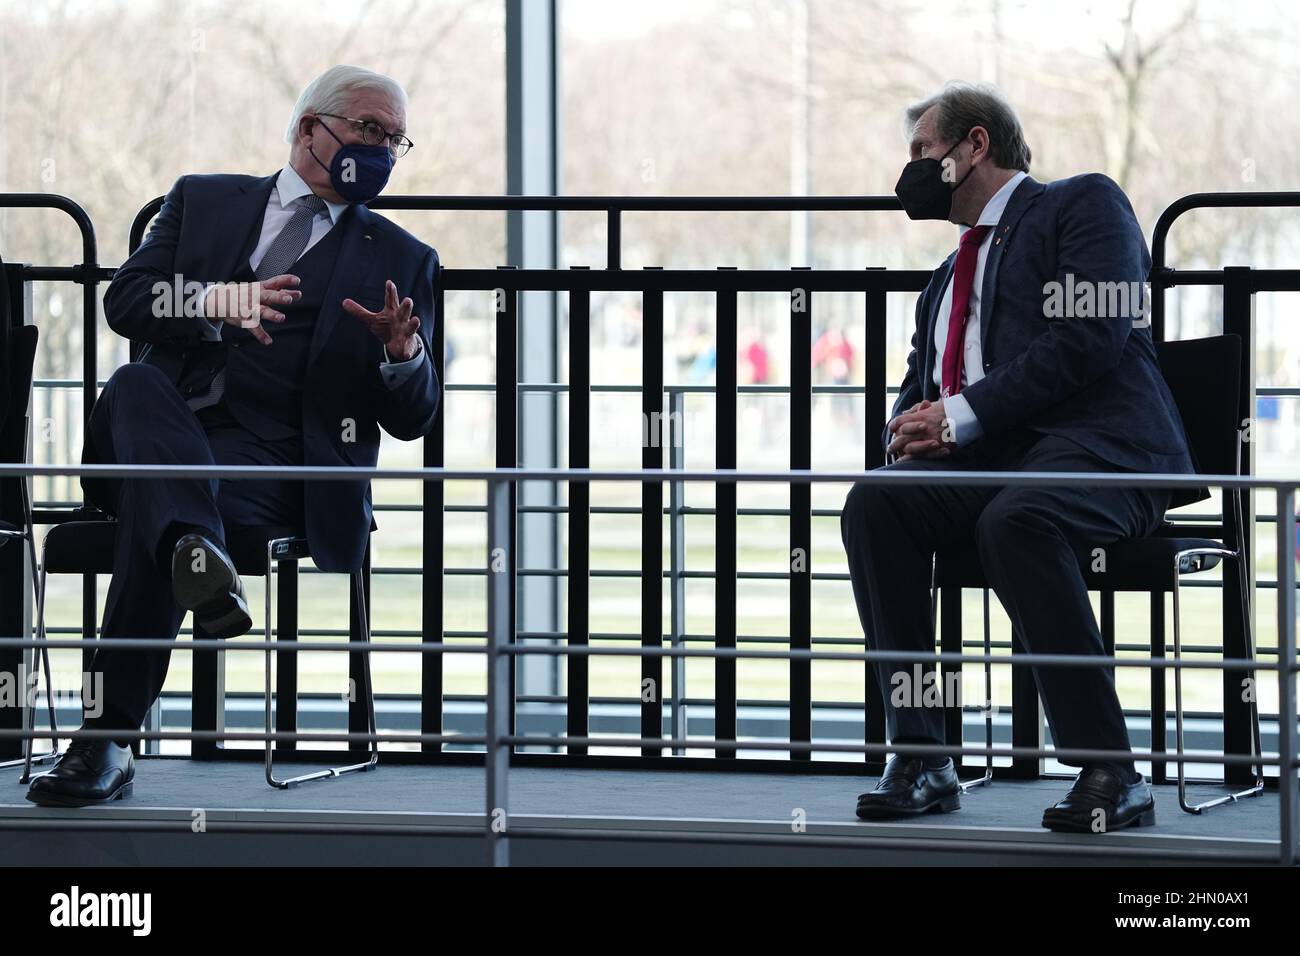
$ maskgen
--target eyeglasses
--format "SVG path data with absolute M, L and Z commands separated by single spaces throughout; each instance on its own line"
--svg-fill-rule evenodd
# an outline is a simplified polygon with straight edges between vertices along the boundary
M 390 133 L 376 121 L 358 119 L 322 112 L 317 112 L 317 116 L 327 116 L 344 120 L 352 125 L 359 134 L 366 145 L 376 146 L 381 144 L 386 138 L 389 142 L 389 147 L 394 158 L 402 158 L 414 145 L 410 139 L 401 134 Z

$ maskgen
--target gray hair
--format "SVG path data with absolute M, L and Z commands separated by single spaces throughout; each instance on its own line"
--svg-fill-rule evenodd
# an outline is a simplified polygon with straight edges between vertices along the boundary
M 936 132 L 944 143 L 955 143 L 967 135 L 974 126 L 981 126 L 988 132 L 993 161 L 1001 168 L 1029 171 L 1031 155 L 1021 124 L 1015 112 L 996 87 L 986 84 L 973 84 L 955 81 L 945 85 L 941 91 L 909 107 L 906 111 L 907 133 L 909 138 L 921 116 L 932 107 L 936 107 Z
M 339 65 L 327 69 L 308 84 L 295 102 L 284 138 L 286 142 L 292 144 L 299 122 L 304 114 L 311 112 L 337 113 L 347 109 L 353 95 L 361 90 L 370 90 L 384 93 L 405 112 L 408 102 L 406 93 L 400 84 L 392 78 L 361 67 L 346 65 Z

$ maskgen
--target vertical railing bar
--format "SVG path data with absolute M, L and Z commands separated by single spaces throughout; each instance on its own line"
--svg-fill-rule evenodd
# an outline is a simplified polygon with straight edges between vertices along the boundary
M 942 652 L 962 653 L 964 634 L 964 624 L 962 613 L 965 592 L 958 582 L 944 584 L 940 589 L 939 600 L 939 647 Z M 964 742 L 964 716 L 962 708 L 963 698 L 959 694 L 955 700 L 946 700 L 944 707 L 944 725 L 945 741 L 950 744 Z M 951 671 L 957 675 L 958 687 L 961 687 L 963 672 L 960 664 L 947 665 L 938 664 L 935 669 L 940 678 L 939 687 L 947 687 L 947 674 Z M 954 763 L 959 773 L 964 769 L 965 757 L 954 757 Z
M 98 377 L 97 373 L 98 353 L 98 280 L 83 283 L 83 426 L 88 424 L 92 409 L 98 397 Z M 82 586 L 83 617 L 83 638 L 95 639 L 98 631 L 97 575 L 85 573 Z M 89 275 L 97 267 L 92 225 L 89 242 L 82 261 Z M 196 747 L 215 755 L 218 748 L 214 741 L 201 744 L 194 742 L 191 753 Z M 89 673 L 94 652 L 88 649 L 83 651 L 83 673 Z M 199 679 L 199 667 L 192 670 L 192 681 Z M 224 667 L 224 658 L 215 658 L 218 667 Z M 191 700 L 195 699 L 193 683 L 191 689 Z M 83 436 L 88 432 L 83 427 Z M 217 719 L 218 726 L 224 723 Z
M 422 640 L 426 642 L 442 642 L 445 628 L 444 606 L 445 532 L 444 523 L 445 487 L 441 481 L 426 481 L 421 484 L 423 556 L 421 576 Z M 435 290 L 433 323 L 430 336 L 435 371 L 442 393 L 431 430 L 422 443 L 423 462 L 426 467 L 441 467 L 445 464 L 446 384 L 446 353 L 445 300 L 443 284 L 439 281 Z M 439 651 L 421 654 L 421 730 L 423 734 L 441 735 L 444 727 L 444 657 Z M 442 753 L 442 743 L 426 742 L 421 743 L 421 752 L 428 754 Z
M 298 604 L 299 594 L 299 568 L 296 559 L 276 562 L 276 613 L 277 627 L 276 642 L 279 649 L 276 653 L 276 701 L 275 722 L 276 732 L 294 734 L 298 728 L 298 652 L 286 646 L 299 640 Z M 283 752 L 296 749 L 296 738 L 277 742 L 276 749 Z M 270 590 L 273 582 L 268 579 L 264 584 Z M 270 638 L 270 621 L 265 624 Z
M 1150 607 L 1151 647 L 1152 667 L 1150 678 L 1151 712 L 1151 749 L 1153 753 L 1164 753 L 1167 749 L 1167 722 L 1166 669 L 1157 665 L 1165 659 L 1165 592 L 1152 590 L 1149 597 Z M 1167 766 L 1164 761 L 1153 760 L 1151 767 L 1151 780 L 1153 784 L 1164 784 L 1167 780 Z
M 1254 338 L 1253 292 L 1251 286 L 1251 269 L 1244 267 L 1228 267 L 1223 270 L 1223 332 L 1241 337 L 1241 373 L 1239 381 L 1239 415 L 1253 421 L 1256 414 L 1254 373 L 1256 369 Z M 1222 676 L 1224 754 L 1250 754 L 1253 744 L 1249 703 L 1242 698 L 1239 673 L 1225 671 Z M 1248 598 L 1238 583 L 1240 577 L 1233 575 L 1230 583 L 1226 575 L 1221 585 L 1222 603 L 1223 653 L 1225 657 L 1245 658 L 1249 652 L 1244 628 L 1243 604 Z M 1229 505 L 1233 494 L 1240 495 L 1241 534 L 1246 560 L 1246 586 L 1251 587 L 1255 579 L 1253 551 L 1254 529 L 1254 496 L 1249 492 L 1234 492 L 1224 489 L 1221 494 L 1225 540 L 1231 540 L 1236 530 L 1238 512 Z M 1246 785 L 1253 780 L 1252 767 L 1223 764 L 1225 785 Z M 1254 442 L 1242 444 L 1241 473 L 1249 475 L 1255 471 Z
M 880 439 L 885 427 L 887 388 L 886 376 L 887 324 L 887 303 L 885 291 L 867 291 L 864 303 L 864 389 L 865 409 L 864 420 L 867 424 L 864 467 L 869 470 L 885 465 L 885 449 Z M 882 745 L 885 741 L 885 711 L 872 666 L 869 662 L 864 669 L 864 743 Z M 883 769 L 883 754 L 866 754 L 865 761 L 869 772 L 878 773 Z
M 369 721 L 369 703 L 376 693 L 373 683 L 373 677 L 368 681 L 366 674 L 367 663 L 366 652 L 352 651 L 348 653 L 349 686 L 350 692 L 348 698 L 348 725 L 350 733 L 364 734 L 371 732 Z M 368 541 L 363 557 L 361 572 L 364 607 L 359 605 L 356 587 L 349 587 L 349 641 L 361 642 L 372 624 L 371 565 L 371 547 Z M 362 747 L 356 760 L 367 760 L 366 747 Z M 352 750 L 354 745 L 348 744 L 348 751 Z
M 98 397 L 98 279 L 86 281 L 83 285 L 83 426 L 88 425 L 92 409 Z M 83 637 L 93 639 L 97 636 L 98 618 L 97 576 L 87 573 L 83 578 Z M 84 243 L 83 262 L 88 275 L 92 275 L 97 267 L 97 253 L 93 231 L 93 225 L 89 225 L 89 237 Z M 94 652 L 87 650 L 83 652 L 83 673 L 89 673 Z M 208 742 L 202 746 L 215 754 L 217 747 L 215 742 Z M 128 353 L 133 360 L 136 346 L 133 341 Z M 218 659 L 218 666 L 224 667 L 224 657 Z M 197 679 L 197 669 L 192 674 L 192 680 Z M 83 437 L 89 430 L 83 427 Z M 193 700 L 193 684 L 190 695 Z
M 737 358 L 738 354 L 737 293 L 735 289 L 718 288 L 715 305 L 716 352 L 715 468 L 734 470 L 737 466 Z M 735 481 L 720 481 L 715 484 L 715 646 L 720 649 L 734 649 L 737 645 L 737 485 Z M 737 740 L 737 663 L 735 659 L 717 658 L 714 663 L 714 737 L 717 742 Z M 715 746 L 715 758 L 735 758 L 735 747 Z
M 610 207 L 607 211 L 607 270 L 621 270 L 621 210 L 616 207 Z
M 684 516 L 684 487 L 681 481 L 673 481 L 670 485 L 669 518 L 670 535 L 669 558 L 670 614 L 670 644 L 675 648 L 683 647 L 686 628 L 686 594 L 684 573 L 686 566 Z M 668 388 L 669 412 L 669 466 L 672 471 L 684 469 L 685 413 L 685 393 L 679 388 Z M 674 657 L 672 663 L 672 692 L 670 708 L 670 737 L 680 740 L 686 738 L 688 728 L 685 701 L 685 657 Z M 674 748 L 674 755 L 685 755 L 685 747 Z
M 1032 668 L 1021 666 L 1012 668 L 1012 743 L 1013 747 L 1040 748 L 1045 745 L 1045 729 L 1043 713 L 1040 707 L 1037 687 Z M 1046 762 L 1041 758 L 1031 757 L 1011 758 L 1011 776 L 1017 779 L 1038 779 L 1041 775 Z M 1023 638 L 1012 628 L 1012 655 L 1019 653 L 1027 646 Z
M 97 574 L 83 574 L 82 579 L 82 638 L 89 642 L 97 638 L 98 626 Z M 83 673 L 90 673 L 94 654 L 94 647 L 88 646 L 81 651 Z M 193 747 L 208 746 L 211 742 L 194 741 Z M 191 700 L 194 696 L 193 684 L 191 690 Z
M 812 321 L 811 316 L 812 294 L 810 289 L 795 287 L 790 292 L 790 469 L 811 470 L 812 387 L 811 370 Z M 811 650 L 811 482 L 790 482 L 789 552 L 786 557 L 790 576 L 789 606 L 790 648 L 794 650 Z M 790 697 L 789 738 L 792 742 L 807 743 L 811 742 L 811 661 L 791 660 L 789 666 Z M 791 752 L 790 760 L 811 761 L 811 751 Z M 809 267 L 798 266 L 794 272 L 807 272 Z
M 29 559 L 27 548 L 15 547 L 0 549 L 0 635 L 26 638 L 30 635 L 32 582 L 30 576 L 38 571 Z M 34 649 L 0 648 L 0 688 L 23 688 L 19 693 L 0 692 L 0 727 L 8 731 L 19 731 L 26 728 L 29 715 L 34 718 L 36 703 L 27 699 L 30 661 L 35 661 Z M 10 325 L 0 325 L 0 362 L 9 363 L 8 342 L 12 331 L 31 323 L 31 284 L 23 275 L 21 266 L 12 263 L 0 267 L 0 294 L 10 308 L 2 311 L 9 319 Z M 0 517 L 17 528 L 25 525 L 24 492 L 26 477 L 0 480 Z M 0 760 L 18 759 L 24 754 L 24 745 L 17 739 L 0 740 Z M 26 462 L 33 445 L 28 442 L 18 463 Z M 0 385 L 7 388 L 9 379 L 6 371 Z M 54 681 L 47 676 L 47 688 L 52 688 Z M 32 492 L 35 497 L 36 483 L 33 479 Z M 54 700 L 52 689 L 48 699 Z
M 571 468 L 590 468 L 591 371 L 590 366 L 590 292 L 574 289 L 569 295 L 569 462 Z M 590 483 L 572 480 L 568 487 L 568 642 L 570 646 L 587 646 L 590 640 Z M 580 654 L 567 656 L 567 729 L 570 737 L 586 737 L 589 733 L 589 657 Z M 586 746 L 572 745 L 567 749 L 569 754 L 586 755 Z
M 1279 770 L 1280 822 L 1280 863 L 1284 866 L 1294 866 L 1297 859 L 1297 836 L 1300 832 L 1300 782 L 1295 765 L 1297 759 L 1296 632 L 1296 544 L 1295 489 L 1288 488 L 1278 492 L 1277 553 L 1278 598 L 1279 752 L 1282 762 Z
M 1156 666 L 1157 660 L 1164 660 L 1166 653 L 1165 592 L 1153 591 L 1150 595 L 1150 619 L 1152 668 L 1150 676 L 1151 718 L 1151 749 L 1153 753 L 1164 753 L 1167 749 L 1167 680 L 1165 668 Z M 1165 324 L 1167 283 L 1155 280 L 1154 269 L 1151 284 L 1151 337 L 1157 345 L 1165 340 Z M 1154 785 L 1167 783 L 1167 762 L 1152 760 L 1151 781 Z
M 1100 621 L 1100 631 L 1102 636 L 1104 652 L 1109 656 L 1113 656 L 1115 641 L 1115 590 L 1102 590 L 1099 595 Z
M 509 866 L 508 815 L 508 779 L 511 748 L 503 743 L 503 738 L 512 733 L 514 691 L 511 678 L 514 671 L 509 656 L 501 650 L 514 642 L 513 561 L 514 498 L 511 481 L 496 479 L 488 482 L 487 565 L 489 569 L 487 601 L 487 705 L 485 741 L 485 830 L 489 865 Z
M 887 299 L 885 290 L 866 291 L 864 307 L 864 363 L 864 381 L 866 408 L 865 420 L 869 429 L 879 428 L 867 434 L 865 467 L 870 470 L 885 465 L 885 450 L 879 438 L 885 426 L 887 391 Z M 866 271 L 883 271 L 877 267 Z
M 642 466 L 647 469 L 663 469 L 664 351 L 663 291 L 643 291 L 642 380 Z M 663 483 L 656 481 L 642 482 L 642 536 L 641 626 L 643 647 L 663 647 Z M 641 658 L 641 737 L 646 738 L 663 737 L 663 658 L 646 656 Z M 661 747 L 644 746 L 641 754 L 646 757 L 662 756 Z
M 495 372 L 496 382 L 496 441 L 495 458 L 497 468 L 515 468 L 518 463 L 518 317 L 519 295 L 517 290 L 497 289 L 496 354 Z M 510 521 L 505 569 L 509 579 L 510 632 L 513 638 L 516 621 L 517 585 L 516 564 L 518 487 L 512 482 L 508 488 Z M 509 698 L 511 702 L 508 719 L 510 734 L 514 733 L 516 725 L 515 702 L 518 666 L 510 665 L 509 670 Z M 513 270 L 514 266 L 500 266 L 502 270 Z
M 195 650 L 192 655 L 191 702 L 191 729 L 197 731 L 224 731 L 224 707 L 225 683 L 224 650 Z M 191 759 L 202 760 L 216 759 L 223 748 L 215 739 L 193 741 L 191 745 Z M 193 622 L 192 633 L 195 639 L 204 639 L 210 637 L 197 622 Z

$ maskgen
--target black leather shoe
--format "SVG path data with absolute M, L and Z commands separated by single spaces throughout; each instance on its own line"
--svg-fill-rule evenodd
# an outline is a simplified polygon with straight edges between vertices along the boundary
M 231 560 L 222 548 L 205 535 L 198 533 L 186 533 L 179 538 L 173 550 L 172 567 L 172 583 L 174 596 L 180 606 L 194 612 L 195 620 L 211 637 L 225 639 L 248 633 L 252 626 L 243 584 Z
M 949 759 L 942 768 L 927 769 L 921 758 L 906 758 L 896 755 L 891 758 L 875 790 L 858 796 L 856 814 L 861 819 L 885 819 L 917 815 L 932 812 L 950 812 L 960 809 L 960 786 L 953 762 Z
M 129 747 L 120 746 L 111 739 L 74 739 L 53 769 L 32 779 L 26 797 L 28 801 L 47 807 L 83 807 L 106 803 L 129 796 L 132 791 L 135 771 L 133 755 Z
M 1077 777 L 1071 789 L 1064 799 L 1044 812 L 1042 826 L 1057 832 L 1100 833 L 1132 827 L 1152 826 L 1155 822 L 1155 806 L 1153 796 L 1144 777 L 1131 784 L 1124 783 L 1119 774 L 1109 767 L 1086 767 Z

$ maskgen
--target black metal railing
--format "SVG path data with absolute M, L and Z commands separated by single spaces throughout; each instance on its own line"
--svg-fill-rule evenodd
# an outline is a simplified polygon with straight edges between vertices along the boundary
M 640 736 L 618 739 L 589 734 L 548 738 L 516 732 L 511 725 L 516 705 L 511 674 L 514 661 L 531 656 L 739 659 L 802 661 L 925 662 L 941 665 L 1002 662 L 996 655 L 873 650 L 828 652 L 796 649 L 540 646 L 520 642 L 514 625 L 512 575 L 495 569 L 486 587 L 487 637 L 480 647 L 442 643 L 395 644 L 296 642 L 298 650 L 354 654 L 387 653 L 482 654 L 487 661 L 486 717 L 482 734 L 396 734 L 374 727 L 327 733 L 272 730 L 268 669 L 264 729 L 256 734 L 199 728 L 130 732 L 133 739 L 216 744 L 222 741 L 261 742 L 270 783 L 272 751 L 297 742 L 420 743 L 441 746 L 482 745 L 485 780 L 481 831 L 490 864 L 508 865 L 513 841 L 549 837 L 543 830 L 516 831 L 510 825 L 509 776 L 519 748 L 546 742 L 567 747 L 659 748 L 697 746 L 698 740 Z M 1300 826 L 1300 782 L 1297 755 L 1296 568 L 1291 558 L 1295 547 L 1297 481 L 1220 475 L 1114 474 L 1064 472 L 902 471 L 847 472 L 682 470 L 681 481 L 770 483 L 813 482 L 883 486 L 919 483 L 938 486 L 1199 488 L 1220 487 L 1225 495 L 1241 490 L 1273 490 L 1279 500 L 1275 542 L 1279 571 L 1277 661 L 1267 664 L 1248 657 L 1206 661 L 1182 658 L 1164 665 L 1175 671 L 1217 670 L 1277 675 L 1280 721 L 1276 757 L 1265 752 L 1215 755 L 1228 766 L 1278 767 L 1278 840 L 1232 838 L 1175 854 L 1204 861 L 1295 864 Z M 203 477 L 208 479 L 287 478 L 308 481 L 353 480 L 483 481 L 487 486 L 487 565 L 509 550 L 514 537 L 513 488 L 520 482 L 666 482 L 664 469 L 611 470 L 498 468 L 494 469 L 200 466 L 186 465 L 0 465 L 0 476 L 83 475 L 123 478 Z M 964 742 L 910 745 L 919 754 L 1041 760 L 1053 756 L 1073 762 L 1105 761 L 1121 755 L 1145 762 L 1160 758 L 1154 751 L 1048 747 L 1044 745 L 971 746 Z M 1151 666 L 1142 660 L 1112 656 L 1027 652 L 1010 662 L 1014 668 L 1139 668 Z M 880 757 L 889 749 L 884 744 L 759 740 L 744 745 L 758 751 L 826 752 Z M 267 660 L 282 649 L 268 622 L 263 641 L 235 643 L 197 637 L 194 648 L 205 653 L 263 653 Z M 2 650 L 86 649 L 94 640 L 49 640 L 39 633 L 36 639 L 0 637 Z M 735 835 L 738 842 L 763 842 L 791 848 L 809 839 L 796 828 L 782 834 Z M 128 651 L 172 649 L 171 640 L 140 638 L 130 641 Z M 1162 857 L 1160 848 L 1138 843 L 1119 852 L 1134 859 Z M 699 835 L 681 830 L 648 834 L 646 840 L 692 840 Z M 848 847 L 862 838 L 848 832 L 825 838 L 826 846 Z M 1200 757 L 1184 748 L 1181 742 L 1166 756 L 1183 765 Z M 35 737 L 40 731 L 0 728 L 0 741 Z M 110 814 L 85 821 L 86 830 L 111 829 L 117 821 Z M 945 848 L 971 850 L 980 845 L 963 835 L 943 841 Z M 999 844 L 998 852 L 1032 852 L 1032 840 Z M 80 732 L 86 738 L 120 737 L 121 730 L 93 729 Z M 1261 794 L 1259 784 L 1246 793 L 1223 797 L 1206 807 Z M 585 830 L 595 840 L 619 839 L 615 830 Z M 1081 843 L 1059 850 L 1085 852 Z
M 627 211 L 898 211 L 894 198 L 587 198 L 406 196 L 380 198 L 373 209 L 513 211 L 604 211 L 607 217 L 607 269 L 444 269 L 437 299 L 432 353 L 444 382 L 445 291 L 499 291 L 496 324 L 496 381 L 491 385 L 459 387 L 491 390 L 496 397 L 496 466 L 504 470 L 518 466 L 518 408 L 521 393 L 563 385 L 520 382 L 518 356 L 519 294 L 526 291 L 565 292 L 569 297 L 569 447 L 571 468 L 589 467 L 591 430 L 590 318 L 592 292 L 639 292 L 644 318 L 641 395 L 642 416 L 660 415 L 676 390 L 663 381 L 662 297 L 671 291 L 714 294 L 718 355 L 735 356 L 737 296 L 756 291 L 791 295 L 790 468 L 811 469 L 812 395 L 828 389 L 811 385 L 811 323 L 818 294 L 851 291 L 864 295 L 865 382 L 853 390 L 867 401 L 864 469 L 884 464 L 879 441 L 889 388 L 885 378 L 886 299 L 889 294 L 919 292 L 931 275 L 920 270 L 675 270 L 621 268 L 621 216 Z M 1164 291 L 1175 286 L 1217 284 L 1224 287 L 1224 331 L 1242 335 L 1246 356 L 1253 353 L 1251 298 L 1260 291 L 1300 290 L 1300 270 L 1233 269 L 1179 272 L 1165 266 L 1165 247 L 1171 224 L 1187 210 L 1210 206 L 1300 206 L 1300 192 L 1189 195 L 1162 214 L 1153 239 L 1153 335 L 1164 335 Z M 724 653 L 714 658 L 714 753 L 737 767 L 739 707 L 735 650 L 747 638 L 737 633 L 736 548 L 738 510 L 735 481 L 718 480 L 715 507 L 715 632 L 702 637 Z M 664 702 L 657 697 L 640 705 L 641 757 L 597 757 L 587 751 L 591 712 L 589 655 L 578 653 L 567 657 L 566 736 L 572 740 L 565 754 L 521 755 L 582 764 L 613 761 L 662 766 L 720 765 L 706 758 L 669 758 L 652 742 L 686 736 L 684 725 L 664 738 Z M 664 688 L 663 579 L 684 570 L 663 567 L 663 514 L 675 521 L 686 510 L 665 502 L 664 481 L 642 482 L 641 616 L 642 677 Z M 591 516 L 606 509 L 592 508 L 588 484 L 574 481 L 567 506 L 554 509 L 569 522 L 568 629 L 551 635 L 513 629 L 518 577 L 544 571 L 514 567 L 515 540 L 509 542 L 512 633 L 523 643 L 566 638 L 572 648 L 586 648 L 593 639 L 588 612 Z M 86 326 L 82 389 L 86 414 L 97 394 L 95 340 L 98 329 L 97 286 L 114 272 L 97 264 L 93 227 L 81 207 L 62 196 L 0 196 L 0 205 L 63 209 L 83 231 L 83 261 L 75 266 L 21 266 L 21 281 L 68 281 L 84 285 Z M 446 567 L 442 517 L 450 510 L 486 512 L 486 506 L 447 505 L 441 481 L 423 482 L 422 643 L 437 644 L 445 638 L 444 577 L 473 570 Z M 810 482 L 790 482 L 790 508 L 772 510 L 789 518 L 789 547 L 809 556 L 800 570 L 790 570 L 789 645 L 797 653 L 812 649 L 811 582 L 837 576 L 812 570 L 812 518 L 828 515 L 812 509 Z M 814 702 L 809 657 L 793 654 L 789 660 L 789 758 L 781 764 L 811 765 Z M 737 466 L 737 384 L 735 362 L 718 362 L 715 461 L 720 470 Z M 215 730 L 222 724 L 217 652 L 194 652 L 194 729 Z M 1027 667 L 1013 668 L 1012 745 L 1025 750 L 1037 744 L 1041 724 L 1036 691 Z M 444 676 L 442 651 L 422 651 L 420 732 L 435 737 L 444 731 Z M 865 704 L 863 734 L 868 764 L 878 763 L 884 739 L 883 711 L 866 664 L 864 670 Z M 1246 656 L 1238 588 L 1225 587 L 1222 647 L 1206 647 L 1232 658 Z M 1224 694 L 1225 753 L 1249 753 L 1248 712 L 1238 693 Z M 959 593 L 945 593 L 941 602 L 940 647 L 945 655 L 963 652 Z M 1164 670 L 1152 667 L 1152 755 L 1166 750 Z M 423 465 L 439 469 L 445 465 L 445 402 L 423 447 Z M 1114 595 L 1103 593 L 1101 623 L 1110 651 L 1146 649 L 1114 643 Z M 1164 657 L 1163 599 L 1152 598 L 1152 659 Z M 83 635 L 96 634 L 94 577 L 83 588 Z M 137 248 L 161 198 L 144 206 L 131 226 L 130 248 Z M 281 654 L 280 692 L 297 690 L 293 654 Z M 1039 774 L 1041 759 L 1013 754 L 1010 776 Z M 508 503 L 512 536 L 520 515 L 546 509 L 519 505 L 513 482 Z M 665 469 L 662 444 L 643 448 L 642 468 Z M 424 741 L 420 759 L 457 759 L 438 742 Z M 292 574 L 280 576 L 281 609 L 294 607 Z M 1253 408 L 1256 392 L 1253 373 L 1244 380 L 1243 408 Z M 197 757 L 223 754 L 215 740 L 195 743 Z M 22 627 L 12 610 L 5 610 L 4 633 L 18 633 Z M 9 597 L 22 585 L 8 571 L 0 586 Z M 1249 772 L 1240 762 L 1226 761 L 1227 779 Z M 42 522 L 61 521 L 60 509 L 38 510 Z M 949 712 L 949 734 L 961 728 L 961 711 Z M 353 705 L 348 724 L 354 728 L 365 716 Z M 1247 537 L 1257 519 L 1250 509 L 1244 521 Z M 1258 394 L 1290 394 L 1296 390 L 1258 389 Z M 1154 760 L 1156 780 L 1164 779 L 1164 764 Z M 510 699 L 518 703 L 511 669 Z

